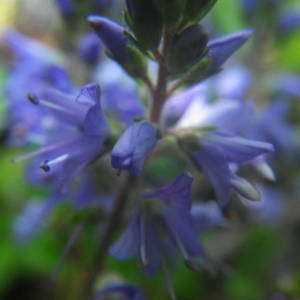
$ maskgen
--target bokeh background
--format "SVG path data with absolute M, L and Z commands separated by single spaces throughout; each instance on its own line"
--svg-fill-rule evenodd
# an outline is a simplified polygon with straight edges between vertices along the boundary
M 300 138 L 300 0 L 280 1 L 264 0 L 258 1 L 220 0 L 204 21 L 204 26 L 211 36 L 218 36 L 245 28 L 254 28 L 254 37 L 225 67 L 225 71 L 240 67 L 250 74 L 252 80 L 242 97 L 254 100 L 258 107 L 263 107 L 280 98 L 286 104 L 286 111 L 281 120 L 293 136 L 293 145 L 283 145 L 270 162 L 276 174 L 276 182 L 265 184 L 273 190 L 268 196 L 268 205 L 263 209 L 247 209 L 237 202 L 235 208 L 226 212 L 230 227 L 213 229 L 201 235 L 207 251 L 220 263 L 220 269 L 205 267 L 199 272 L 190 272 L 181 261 L 173 268 L 174 284 L 178 299 L 233 300 L 271 300 L 300 299 Z M 25 163 L 12 164 L 10 159 L 24 152 L 24 146 L 16 147 L 7 142 L 7 86 L 14 58 L 2 37 L 8 29 L 12 28 L 53 48 L 57 51 L 75 83 L 82 84 L 88 80 L 90 73 L 97 72 L 98 62 L 105 60 L 105 53 L 100 49 L 100 57 L 91 64 L 86 64 L 77 54 L 78 41 L 83 34 L 89 31 L 85 16 L 91 13 L 102 13 L 122 22 L 121 10 L 124 4 L 121 0 L 100 8 L 92 8 L 91 1 L 74 1 L 76 12 L 73 16 L 62 13 L 55 0 L 0 0 L 0 210 L 0 299 L 78 299 L 86 274 L 86 265 L 92 258 L 95 244 L 93 225 L 86 227 L 64 260 L 60 262 L 67 242 L 76 227 L 76 218 L 67 204 L 56 209 L 36 235 L 28 240 L 19 240 L 15 233 L 15 227 L 28 202 L 37 201 L 47 195 L 47 190 L 29 185 L 24 175 Z M 169 299 L 164 283 L 163 273 L 151 278 L 145 275 L 134 260 L 119 262 L 108 256 L 107 270 L 99 279 L 99 286 L 114 280 L 120 280 L 139 285 L 151 299 Z M 170 179 L 179 167 L 163 157 L 152 166 L 150 175 Z M 212 93 L 218 94 L 223 85 L 218 80 L 221 74 L 210 80 Z M 224 85 L 234 84 L 228 72 Z M 276 134 L 279 127 L 271 123 Z M 210 191 L 204 191 L 210 196 Z

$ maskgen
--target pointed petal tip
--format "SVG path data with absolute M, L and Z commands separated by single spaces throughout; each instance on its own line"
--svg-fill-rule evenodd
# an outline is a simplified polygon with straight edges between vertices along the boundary
M 249 200 L 254 201 L 259 201 L 261 200 L 261 196 L 260 193 L 251 183 L 244 179 L 238 176 L 235 176 L 231 178 L 230 183 L 237 193 Z
M 101 26 L 103 24 L 104 18 L 98 15 L 89 15 L 87 18 L 87 22 L 88 22 L 90 26 L 99 28 L 99 26 Z

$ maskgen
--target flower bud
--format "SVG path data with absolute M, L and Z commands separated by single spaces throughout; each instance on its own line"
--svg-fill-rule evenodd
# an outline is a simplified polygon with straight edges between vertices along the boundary
M 182 12 L 184 8 L 186 0 L 156 0 L 156 4 L 162 16 L 163 21 L 164 25 L 168 28 L 172 28 L 179 24 L 181 20 Z
M 142 53 L 132 44 L 130 42 L 126 35 L 122 26 L 112 21 L 105 17 L 97 16 L 92 15 L 88 17 L 88 21 L 105 46 L 108 51 L 111 58 L 118 62 L 128 74 L 134 77 L 143 77 L 146 72 L 147 66 L 146 61 Z
M 218 0 L 187 0 L 185 6 L 183 14 L 184 18 L 185 21 L 189 23 L 194 23 L 200 21 L 209 11 L 215 4 Z
M 194 64 L 201 59 L 205 51 L 208 39 L 207 35 L 203 31 L 201 25 L 197 24 L 191 26 L 187 28 L 174 38 L 171 49 L 168 59 L 169 70 L 172 75 L 176 75 L 184 72 L 188 70 L 192 64 Z
M 114 59 L 121 64 L 125 63 L 127 59 L 126 46 L 128 44 L 128 40 L 124 32 L 124 28 L 120 25 L 116 23 L 105 17 L 94 15 L 88 16 L 88 21 L 90 25 L 95 31 L 98 36 L 101 40 L 112 57 Z
M 150 155 L 156 144 L 158 139 L 158 133 L 156 128 L 149 123 L 144 121 L 134 123 L 126 129 L 117 142 L 114 147 L 112 151 L 111 161 L 112 167 L 121 170 L 127 170 L 134 176 L 138 176 L 141 172 L 143 167 L 146 160 Z
M 126 0 L 127 12 L 126 11 L 128 25 L 134 33 L 138 43 L 147 49 L 156 49 L 158 46 L 161 39 L 162 33 L 162 19 L 159 11 L 155 4 L 155 0 Z

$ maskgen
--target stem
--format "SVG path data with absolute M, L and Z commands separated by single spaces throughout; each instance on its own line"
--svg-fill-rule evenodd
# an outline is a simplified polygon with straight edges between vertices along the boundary
M 178 82 L 177 80 L 176 84 L 175 82 L 173 86 L 171 86 L 167 93 L 167 97 L 169 97 L 179 88 L 183 85 L 183 82 L 179 80 Z
M 53 280 L 57 278 L 58 275 L 62 268 L 64 262 L 71 249 L 78 238 L 82 232 L 83 228 L 84 228 L 83 224 L 78 224 L 80 225 L 77 225 L 66 244 L 62 254 L 53 272 L 52 277 Z
M 92 299 L 93 293 L 94 293 L 93 286 L 97 277 L 103 271 L 107 252 L 113 240 L 115 234 L 120 227 L 124 209 L 130 197 L 129 196 L 131 191 L 136 184 L 136 178 L 129 175 L 126 179 L 119 190 L 120 191 L 117 197 L 114 209 L 111 214 L 107 226 L 99 243 L 97 249 L 98 249 L 95 255 L 95 258 L 87 275 L 85 294 L 89 296 L 85 299 Z
M 152 95 L 152 109 L 150 115 L 150 120 L 155 123 L 158 123 L 160 116 L 162 108 L 167 97 L 167 92 L 168 74 L 168 70 L 166 65 L 165 58 L 169 50 L 171 41 L 171 35 L 165 32 L 164 36 L 164 40 L 162 53 L 160 56 L 159 63 L 159 67 L 156 87 L 153 92 Z

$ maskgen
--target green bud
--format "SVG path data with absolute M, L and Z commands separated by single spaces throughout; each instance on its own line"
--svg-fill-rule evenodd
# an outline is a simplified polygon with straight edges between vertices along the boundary
M 144 54 L 138 50 L 135 46 L 129 43 L 126 47 L 127 49 L 127 56 L 128 58 L 126 62 L 122 65 L 128 74 L 136 78 L 143 78 L 147 72 L 147 60 Z
M 182 12 L 185 6 L 186 2 L 186 0 L 156 0 L 156 3 L 162 17 L 164 25 L 168 28 L 173 28 L 180 23 L 180 22 L 182 18 Z
M 208 37 L 203 31 L 202 26 L 198 24 L 189 27 L 184 30 L 179 34 L 174 37 L 169 55 L 168 56 L 167 60 L 170 74 L 174 76 L 181 74 L 187 71 L 190 67 L 196 63 L 202 58 L 205 53 L 206 47 L 208 41 Z
M 180 79 L 182 83 L 190 85 L 197 83 L 207 78 L 207 71 L 209 68 L 211 64 L 211 60 L 209 58 L 206 58 L 202 59 L 196 64 L 189 69 Z
M 125 14 L 125 19 L 128 25 L 134 34 L 137 40 L 144 48 L 152 50 L 157 49 L 159 45 L 162 35 L 162 18 L 159 10 L 156 5 L 156 0 L 126 0 L 127 11 Z
M 189 24 L 193 23 L 198 22 L 208 13 L 218 0 L 187 0 L 183 14 L 184 21 Z

